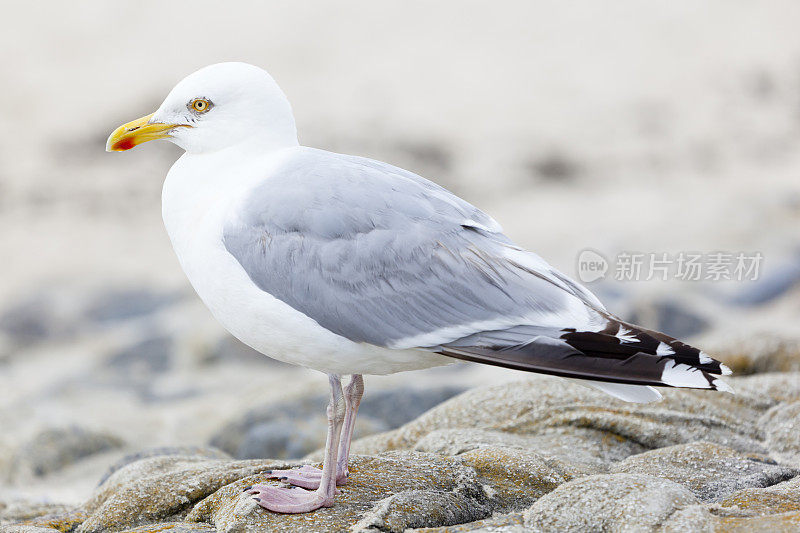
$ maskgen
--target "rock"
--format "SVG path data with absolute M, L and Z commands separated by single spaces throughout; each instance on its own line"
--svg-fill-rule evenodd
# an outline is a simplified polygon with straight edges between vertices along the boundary
M 252 409 L 239 418 L 225 425 L 210 439 L 210 444 L 239 459 L 268 457 L 283 459 L 302 457 L 324 446 L 327 426 L 326 410 L 328 395 L 317 395 L 312 397 L 303 397 L 277 404 L 267 404 Z M 412 390 L 404 389 L 381 391 L 372 394 L 362 403 L 356 423 L 356 438 L 394 428 L 416 417 L 437 404 L 459 393 L 464 389 L 453 387 L 442 387 L 423 390 Z
M 260 426 L 271 424 L 284 420 L 304 421 L 311 417 L 319 417 L 325 405 L 322 395 L 311 397 L 300 397 L 293 401 L 270 404 L 266 404 L 252 408 L 237 418 L 227 423 L 210 438 L 210 445 L 224 451 L 234 457 L 239 458 L 246 458 L 239 455 L 244 452 L 253 453 L 252 448 L 245 449 L 247 439 L 256 436 Z M 263 445 L 264 457 L 273 457 L 280 458 L 286 455 L 286 451 L 278 448 L 273 448 L 271 442 L 267 442 Z M 281 434 L 288 434 L 285 430 Z
M 394 452 L 372 457 L 354 457 L 350 468 L 351 476 L 347 484 L 340 489 L 335 507 L 322 509 L 306 515 L 281 515 L 265 511 L 257 506 L 248 495 L 242 493 L 243 488 L 251 484 L 264 481 L 263 476 L 254 476 L 240 480 L 219 491 L 196 506 L 186 519 L 208 521 L 222 531 L 256 532 L 261 531 L 289 532 L 308 531 L 347 531 L 359 522 L 361 529 L 370 527 L 386 531 L 402 531 L 408 527 L 439 526 L 459 520 L 470 521 L 486 517 L 489 513 L 489 497 L 473 470 L 450 458 L 415 452 Z
M 499 446 L 486 446 L 460 454 L 458 458 L 462 463 L 475 469 L 481 482 L 492 488 L 491 498 L 495 504 L 493 507 L 505 510 L 522 510 L 539 498 L 564 483 L 582 474 L 581 471 L 562 461 L 547 458 L 535 452 Z
M 56 533 L 60 531 L 58 529 L 26 525 L 10 525 L 3 528 L 4 533 Z
M 603 474 L 586 477 L 566 483 L 539 499 L 524 513 L 524 523 L 529 530 L 546 532 L 553 531 L 573 532 L 596 531 L 651 531 L 660 525 L 665 525 L 676 512 L 698 502 L 694 495 L 687 489 L 671 481 L 647 475 L 619 474 Z M 711 514 L 707 511 L 694 521 L 692 530 L 702 530 L 711 519 Z
M 733 508 L 737 511 L 752 515 L 763 516 L 793 512 L 800 512 L 800 476 L 765 488 L 746 488 L 731 494 L 721 501 L 720 505 L 727 508 Z
M 746 307 L 750 307 L 764 304 L 782 296 L 800 283 L 800 252 L 789 261 L 764 271 L 760 278 L 746 283 L 742 283 L 742 290 L 726 299 L 727 303 Z
M 385 531 L 468 532 L 575 531 L 594 530 L 679 532 L 698 531 L 794 530 L 800 518 L 800 469 L 776 463 L 767 453 L 794 458 L 793 425 L 800 402 L 800 375 L 785 372 L 730 379 L 737 395 L 700 391 L 664 390 L 665 400 L 650 405 L 628 404 L 570 382 L 538 375 L 522 382 L 473 389 L 450 399 L 401 427 L 354 442 L 350 481 L 341 488 L 334 506 L 303 515 L 281 515 L 262 510 L 243 489 L 255 483 L 280 483 L 265 478 L 265 471 L 299 465 L 278 460 L 231 460 L 215 449 L 180 448 L 145 451 L 116 463 L 86 504 L 65 514 L 29 518 L 22 526 L 88 533 L 104 531 L 248 532 Z M 311 405 L 323 412 L 320 397 L 282 404 L 277 418 L 267 419 L 264 424 L 287 423 Z M 287 433 L 291 428 L 277 425 L 266 434 Z M 242 431 L 249 427 L 240 419 Z
M 90 456 L 121 447 L 123 443 L 118 437 L 107 433 L 92 430 L 78 426 L 71 426 L 64 428 L 52 428 L 41 431 L 30 440 L 20 445 L 14 454 L 10 462 L 10 470 L 7 477 L 14 479 L 31 475 L 39 477 L 50 474 Z
M 217 529 L 209 524 L 178 522 L 167 522 L 154 525 L 149 525 L 126 529 L 123 533 L 207 533 L 216 533 Z
M 94 297 L 84 310 L 84 315 L 89 321 L 101 323 L 109 323 L 118 322 L 151 314 L 176 303 L 183 299 L 186 295 L 181 291 L 155 291 L 149 288 L 109 288 Z
M 362 519 L 390 531 L 402 531 L 407 527 L 447 524 L 484 518 L 490 514 L 491 500 L 474 470 L 454 459 L 416 452 L 394 452 L 375 457 L 353 457 L 350 482 L 342 488 L 335 507 L 303 515 L 280 515 L 261 510 L 242 489 L 256 482 L 277 483 L 264 479 L 263 471 L 289 466 L 273 461 L 223 461 L 188 455 L 150 457 L 130 464 L 118 470 L 103 483 L 83 509 L 89 516 L 76 530 L 81 533 L 115 530 L 178 521 L 191 523 L 198 522 L 211 524 L 220 531 L 318 531 L 347 529 Z
M 222 451 L 215 448 L 194 446 L 185 446 L 181 447 L 161 447 L 144 450 L 131 454 L 127 455 L 109 467 L 103 475 L 97 485 L 102 485 L 109 477 L 122 468 L 130 464 L 147 458 L 163 456 L 187 456 L 200 457 L 210 459 L 230 459 L 230 456 Z
M 720 344 L 712 353 L 722 360 L 737 374 L 756 374 L 772 372 L 800 372 L 800 340 L 787 338 L 776 335 L 763 334 Z
M 779 404 L 768 411 L 759 421 L 759 425 L 765 433 L 767 446 L 771 454 L 781 460 L 794 465 L 800 467 L 800 402 L 792 402 Z
M 179 301 L 184 297 L 182 293 L 174 291 L 157 292 L 147 288 L 104 288 L 72 286 L 47 287 L 42 293 L 32 295 L 5 309 L 0 316 L 0 329 L 10 341 L 12 346 L 23 347 L 46 340 L 67 339 L 89 330 L 117 324 L 123 321 L 147 316 Z
M 150 381 L 154 375 L 163 374 L 171 368 L 173 341 L 169 336 L 157 335 L 137 342 L 112 354 L 107 361 L 107 366 L 115 372 L 130 379 Z
M 546 457 L 561 459 L 586 474 L 605 472 L 610 464 L 646 450 L 644 446 L 630 440 L 594 429 L 570 427 L 562 427 L 546 430 L 536 435 L 522 435 L 497 431 L 478 429 L 450 429 L 434 430 L 416 443 L 413 449 L 451 455 L 457 455 L 487 445 L 495 445 L 529 451 L 534 451 Z
M 494 512 L 504 513 L 524 506 L 572 477 L 569 466 L 534 453 L 500 448 L 485 447 L 467 452 L 456 458 L 413 451 L 389 452 L 373 456 L 354 456 L 351 461 L 349 482 L 341 488 L 335 506 L 300 515 L 281 515 L 262 510 L 243 489 L 255 483 L 279 483 L 264 477 L 265 471 L 292 465 L 272 460 L 240 461 L 210 459 L 208 450 L 192 455 L 190 450 L 179 450 L 179 455 L 151 455 L 114 469 L 85 504 L 70 514 L 29 520 L 24 525 L 88 533 L 111 531 L 157 532 L 165 528 L 181 532 L 224 531 L 252 532 L 269 531 L 301 532 L 360 530 L 402 532 L 409 528 L 440 527 L 486 519 Z
M 261 364 L 269 364 L 275 366 L 288 366 L 288 364 L 266 356 L 244 344 L 234 337 L 230 335 L 225 335 L 216 340 L 206 349 L 202 351 L 200 362 L 204 364 L 214 364 L 228 362 L 254 363 Z
M 6 309 L 0 315 L 0 330 L 10 339 L 10 343 L 15 346 L 23 346 L 49 339 L 64 337 L 74 333 L 76 326 L 72 321 L 62 319 L 58 308 L 54 308 L 45 296 L 33 296 Z
M 30 520 L 40 517 L 68 513 L 71 509 L 67 506 L 46 502 L 19 500 L 13 500 L 9 501 L 0 501 L 0 526 L 6 525 L 12 523 Z
M 129 389 L 144 403 L 160 403 L 186 399 L 200 394 L 198 388 L 189 383 L 177 387 L 168 379 L 159 379 L 171 375 L 176 368 L 178 359 L 175 339 L 156 330 L 126 346 L 111 353 L 100 368 L 89 377 L 90 383 L 95 386 Z
M 86 519 L 88 515 L 79 509 L 71 509 L 69 511 L 39 516 L 3 526 L 2 532 L 10 531 L 8 528 L 40 528 L 46 531 L 72 532 Z M 9 529 L 12 531 L 29 531 L 26 529 Z
M 691 505 L 675 511 L 664 524 L 657 529 L 660 533 L 713 532 L 716 528 L 718 521 L 709 507 L 701 505 Z
M 211 459 L 201 455 L 176 455 L 151 457 L 128 464 L 110 475 L 82 508 L 89 516 L 77 529 L 78 533 L 103 532 L 135 527 L 156 522 L 167 522 L 183 518 L 194 504 L 223 487 L 240 479 L 279 466 L 275 463 L 270 465 L 255 461 L 234 462 Z
M 443 402 L 465 391 L 465 387 L 449 386 L 441 386 L 422 389 L 404 388 L 377 391 L 368 393 L 360 407 L 359 416 L 366 416 L 380 421 L 386 425 L 388 429 L 394 429 L 409 421 L 414 419 Z
M 465 533 L 470 532 L 501 533 L 526 533 L 527 529 L 523 526 L 523 518 L 522 513 L 509 513 L 507 514 L 494 514 L 492 517 L 463 524 L 449 526 L 430 528 L 420 528 L 407 530 L 410 533 Z
M 759 532 L 782 533 L 794 533 L 800 530 L 800 512 L 792 512 L 773 515 L 754 517 L 738 517 L 722 518 L 717 521 L 718 526 L 715 530 L 727 533 L 748 533 Z
M 424 490 L 412 490 L 398 493 L 378 502 L 367 515 L 352 528 L 358 531 L 380 531 L 403 532 L 410 528 L 426 527 L 432 525 L 451 525 L 471 522 L 485 517 L 490 514 L 489 508 L 478 501 L 462 494 L 448 492 L 440 493 Z
M 598 433 L 574 433 L 575 429 L 590 429 L 601 433 L 600 438 L 606 439 L 612 452 L 623 454 L 637 449 L 626 440 L 647 449 L 701 440 L 718 443 L 746 453 L 766 453 L 756 423 L 761 413 L 775 402 L 761 392 L 757 395 L 741 394 L 734 395 L 707 391 L 664 390 L 665 400 L 651 404 L 632 404 L 613 399 L 601 393 L 573 383 L 545 376 L 533 376 L 525 381 L 471 390 L 442 404 L 393 432 L 354 443 L 354 450 L 360 453 L 373 453 L 382 449 L 410 449 L 431 432 L 446 429 L 482 429 L 516 435 L 541 435 L 556 430 L 579 439 L 597 440 Z M 613 450 L 618 444 L 623 450 Z
M 276 420 L 260 423 L 252 427 L 248 428 L 234 455 L 238 458 L 244 459 L 274 457 L 280 459 L 299 458 L 305 456 L 310 451 L 324 446 L 324 429 L 325 419 L 321 416 L 315 416 L 311 420 L 305 419 L 298 422 L 286 417 Z M 357 434 L 363 435 L 362 427 L 358 427 Z
M 685 338 L 702 333 L 710 327 L 711 323 L 708 319 L 700 315 L 690 306 L 674 300 L 666 299 L 640 303 L 625 315 L 626 320 L 653 330 L 660 331 L 676 338 Z
M 286 417 L 271 421 L 260 423 L 248 428 L 234 456 L 241 459 L 262 458 L 269 457 L 281 459 L 295 459 L 303 457 L 312 451 L 324 447 L 326 438 L 327 420 L 322 411 L 315 416 L 298 420 Z M 354 434 L 356 438 L 386 430 L 385 426 L 372 418 L 362 417 L 357 419 Z
M 738 396 L 743 397 L 747 396 L 746 401 L 761 412 L 782 402 L 791 402 L 800 401 L 800 372 L 783 372 L 777 373 L 758 374 L 733 381 Z
M 800 470 L 776 464 L 774 460 L 762 455 L 751 454 L 745 455 L 725 446 L 703 442 L 696 442 L 657 449 L 630 457 L 617 464 L 610 470 L 615 473 L 644 474 L 671 480 L 689 489 L 700 501 L 715 501 L 725 497 L 740 489 L 751 487 L 766 487 L 786 480 L 800 474 Z
M 326 396 L 319 395 L 308 398 L 303 398 L 276 404 L 267 404 L 250 410 L 236 420 L 228 423 L 215 433 L 210 440 L 211 446 L 218 448 L 237 458 L 245 459 L 270 457 L 280 459 L 299 458 L 324 446 L 327 428 L 326 407 L 328 400 Z M 359 437 L 388 429 L 383 425 L 367 417 L 359 416 L 356 421 L 355 435 Z

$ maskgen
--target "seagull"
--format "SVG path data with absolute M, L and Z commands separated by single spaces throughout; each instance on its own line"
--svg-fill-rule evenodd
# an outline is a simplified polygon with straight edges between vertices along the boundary
M 267 473 L 287 484 L 257 484 L 247 490 L 262 508 L 279 513 L 302 513 L 333 505 L 338 486 L 347 483 L 350 443 L 364 388 L 363 375 L 379 375 L 438 366 L 462 360 L 575 379 L 627 402 L 649 402 L 662 398 L 654 386 L 734 391 L 718 377 L 731 373 L 727 367 L 700 350 L 661 333 L 630 324 L 611 314 L 594 294 L 506 236 L 492 217 L 445 189 L 412 172 L 369 158 L 340 154 L 299 145 L 291 104 L 272 77 L 259 67 L 231 61 L 201 68 L 178 83 L 155 112 L 119 127 L 108 137 L 107 151 L 125 151 L 150 140 L 167 139 L 186 151 L 169 170 L 162 191 L 162 216 L 176 255 L 192 286 L 217 320 L 236 338 L 269 357 L 327 373 L 330 387 L 327 436 L 322 469 L 310 466 Z M 352 379 L 343 388 L 342 375 Z

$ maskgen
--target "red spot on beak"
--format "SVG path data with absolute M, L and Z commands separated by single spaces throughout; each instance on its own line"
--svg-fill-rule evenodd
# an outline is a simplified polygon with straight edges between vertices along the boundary
M 111 149 L 121 151 L 128 150 L 132 148 L 136 145 L 133 138 L 124 138 L 113 145 Z

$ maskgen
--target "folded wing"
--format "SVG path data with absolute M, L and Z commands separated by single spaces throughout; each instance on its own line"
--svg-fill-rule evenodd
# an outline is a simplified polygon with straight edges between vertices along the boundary
M 419 348 L 466 360 L 562 376 L 627 386 L 656 385 L 724 389 L 726 385 L 714 376 L 725 372 L 720 364 L 698 350 L 666 336 L 625 323 L 609 314 L 593 294 L 537 257 L 512 243 L 492 218 L 446 190 L 410 172 L 372 160 L 304 148 L 247 196 L 224 227 L 223 242 L 258 287 L 308 316 L 327 329 L 350 340 L 396 349 Z M 624 388 L 605 386 L 612 395 L 631 396 Z

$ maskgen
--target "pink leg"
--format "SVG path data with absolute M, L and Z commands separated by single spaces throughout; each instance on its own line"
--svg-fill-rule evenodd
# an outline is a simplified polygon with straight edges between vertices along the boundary
M 319 487 L 314 492 L 295 487 L 282 487 L 270 485 L 255 485 L 247 491 L 260 506 L 271 511 L 281 513 L 302 513 L 312 511 L 322 507 L 329 507 L 333 505 L 336 489 L 337 454 L 344 417 L 339 408 L 342 395 L 341 381 L 337 375 L 329 375 L 329 381 L 331 388 L 331 399 L 327 409 L 328 421 L 328 432 L 326 442 L 325 454 Z
M 344 390 L 345 414 L 338 452 L 336 485 L 345 485 L 349 475 L 348 465 L 350 444 L 352 439 L 356 417 L 364 389 L 363 377 L 359 375 L 353 375 L 351 381 Z M 299 487 L 313 490 L 319 487 L 323 471 L 318 468 L 308 465 L 299 468 L 287 470 L 274 470 L 267 473 L 268 477 L 278 479 Z
M 340 484 L 345 484 L 349 476 L 348 464 L 350 451 L 350 446 L 354 430 L 356 417 L 364 390 L 364 384 L 362 375 L 353 375 L 350 382 L 344 391 L 345 397 L 345 407 L 346 411 L 344 421 L 343 433 L 338 452 L 337 471 L 337 482 Z

